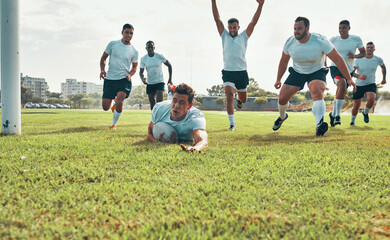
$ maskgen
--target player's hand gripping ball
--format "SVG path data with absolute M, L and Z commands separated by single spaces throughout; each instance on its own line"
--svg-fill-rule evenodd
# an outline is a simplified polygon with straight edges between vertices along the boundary
M 163 122 L 157 122 L 153 127 L 153 135 L 154 137 L 157 141 L 174 143 L 178 142 L 178 136 L 176 131 L 170 124 Z

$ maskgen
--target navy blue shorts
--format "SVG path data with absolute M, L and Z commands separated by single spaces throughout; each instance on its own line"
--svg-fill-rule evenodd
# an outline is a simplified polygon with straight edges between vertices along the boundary
M 156 92 L 157 91 L 164 91 L 164 89 L 165 83 L 163 82 L 159 83 L 153 84 L 147 84 L 146 91 L 147 94 L 151 94 Z
M 362 86 L 356 86 L 357 89 L 356 92 L 353 93 L 353 100 L 357 100 L 363 98 L 365 93 L 368 92 L 372 92 L 376 93 L 377 87 L 375 83 L 373 83 L 368 85 Z
M 347 87 L 349 86 L 347 81 L 343 74 L 342 74 L 338 68 L 339 67 L 331 66 L 330 69 L 332 79 L 335 84 L 337 83 L 334 80 L 336 76 L 337 78 L 337 76 L 342 78 L 346 81 L 347 85 Z M 351 75 L 351 77 L 353 76 L 353 72 L 349 74 Z
M 297 72 L 292 68 L 294 67 L 289 67 L 288 71 L 289 69 L 290 74 L 284 83 L 285 84 L 293 86 L 301 87 L 301 91 L 304 87 L 305 83 L 309 83 L 313 80 L 320 80 L 325 82 L 326 84 L 326 76 L 329 70 L 325 68 L 323 68 L 313 73 L 309 74 L 302 74 Z
M 115 99 L 115 96 L 116 98 L 118 92 L 125 92 L 126 94 L 126 98 L 128 98 L 132 88 L 132 83 L 130 79 L 130 81 L 126 78 L 118 80 L 113 80 L 105 79 L 104 81 L 103 90 L 103 94 L 102 98 L 105 99 Z
M 224 83 L 227 82 L 231 82 L 235 84 L 236 89 L 246 89 L 246 88 L 249 84 L 249 79 L 248 74 L 246 70 L 242 71 L 230 71 L 222 70 L 222 78 Z

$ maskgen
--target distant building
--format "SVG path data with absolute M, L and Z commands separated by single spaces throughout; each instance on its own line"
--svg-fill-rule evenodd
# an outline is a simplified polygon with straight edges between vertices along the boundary
M 28 91 L 32 94 L 32 97 L 41 98 L 43 98 L 46 102 L 47 98 L 46 93 L 48 91 L 49 87 L 45 80 L 45 78 L 41 78 L 31 77 L 27 75 L 25 76 L 21 73 L 21 84 L 29 89 Z
M 84 93 L 86 94 L 95 93 L 102 93 L 103 91 L 103 85 L 101 84 L 97 84 L 89 82 L 79 82 L 75 79 L 66 79 L 66 83 L 61 83 L 61 91 L 62 95 L 61 96 L 66 99 L 68 95 L 72 95 Z

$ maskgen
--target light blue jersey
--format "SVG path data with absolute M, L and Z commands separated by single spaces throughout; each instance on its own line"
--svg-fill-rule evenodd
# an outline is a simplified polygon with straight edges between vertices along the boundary
M 305 43 L 300 43 L 293 35 L 288 39 L 285 44 L 283 50 L 285 54 L 290 56 L 293 60 L 293 69 L 297 72 L 301 74 L 310 74 L 324 68 L 325 55 L 329 54 L 334 48 L 331 42 L 325 37 L 317 33 L 311 33 L 309 41 Z
M 375 83 L 376 81 L 376 71 L 378 66 L 383 66 L 384 64 L 383 59 L 379 57 L 375 56 L 371 57 L 373 58 L 367 59 L 366 57 L 358 59 L 356 59 L 355 64 L 354 64 L 357 69 L 357 73 L 360 75 L 366 75 L 367 79 L 366 80 L 356 79 L 356 81 L 355 82 L 357 86 L 363 86 Z
M 339 36 L 333 37 L 329 41 L 334 45 L 336 49 L 343 58 L 347 66 L 350 73 L 353 71 L 354 58 L 349 58 L 348 54 L 351 52 L 355 55 L 356 49 L 360 49 L 364 47 L 363 43 L 360 37 L 353 35 L 349 35 L 348 39 L 343 39 Z M 332 61 L 331 66 L 335 66 L 337 65 L 333 62 Z
M 186 117 L 182 121 L 177 121 L 171 120 L 171 101 L 164 101 L 156 104 L 153 108 L 151 116 L 151 121 L 155 124 L 158 122 L 165 122 L 173 126 L 177 133 L 179 141 L 193 141 L 193 131 L 197 129 L 206 129 L 206 121 L 204 116 L 202 112 L 198 109 L 192 106 L 187 113 Z
M 120 40 L 116 41 L 112 41 L 106 46 L 105 52 L 110 56 L 109 61 L 108 70 L 107 74 L 106 79 L 111 80 L 120 80 L 126 78 L 125 74 L 129 74 L 131 67 L 130 65 L 134 62 L 138 62 L 138 53 L 136 49 L 135 49 L 133 45 L 126 45 Z
M 223 48 L 223 52 L 224 70 L 229 71 L 242 71 L 247 70 L 247 65 L 245 56 L 247 48 L 248 36 L 245 30 L 233 38 L 225 28 L 221 35 Z
M 151 57 L 147 54 L 141 58 L 140 64 L 140 68 L 142 68 L 146 69 L 147 73 L 147 80 L 148 84 L 152 84 L 163 83 L 164 81 L 163 73 L 162 68 L 162 63 L 165 63 L 167 60 L 163 55 L 155 52 L 153 57 Z

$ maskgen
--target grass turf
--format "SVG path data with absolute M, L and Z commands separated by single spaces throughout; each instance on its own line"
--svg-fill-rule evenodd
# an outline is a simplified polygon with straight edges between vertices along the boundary
M 227 116 L 222 112 L 205 112 L 209 144 L 206 154 L 188 153 L 181 151 L 178 145 L 156 144 L 146 141 L 147 124 L 150 120 L 150 111 L 124 111 L 115 131 L 107 130 L 113 114 L 97 110 L 31 110 L 22 110 L 22 136 L 0 136 L 0 238 L 60 238 L 205 239 L 215 238 L 228 239 L 258 238 L 271 239 L 279 238 L 296 239 L 386 239 L 390 236 L 390 116 L 370 116 L 370 123 L 365 125 L 361 113 L 356 121 L 356 126 L 349 126 L 350 116 L 342 116 L 342 125 L 331 129 L 322 137 L 316 138 L 314 119 L 311 113 L 289 113 L 289 118 L 277 132 L 272 132 L 272 126 L 277 117 L 277 113 L 265 112 L 236 112 L 236 131 L 229 133 Z

